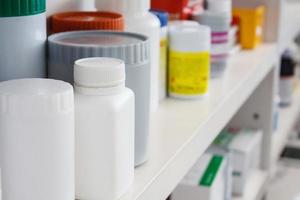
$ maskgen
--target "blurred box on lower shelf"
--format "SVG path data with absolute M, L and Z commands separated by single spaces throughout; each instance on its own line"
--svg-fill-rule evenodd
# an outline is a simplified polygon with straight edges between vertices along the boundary
M 261 154 L 262 136 L 262 132 L 258 130 L 252 129 L 234 129 L 230 128 L 221 132 L 210 148 L 210 151 L 216 153 L 222 151 L 227 151 L 230 156 L 229 159 L 232 166 L 232 190 L 233 194 L 238 195 L 243 195 L 244 189 L 248 178 L 252 171 L 260 168 Z
M 228 160 L 227 156 L 218 155 L 207 153 L 205 153 L 197 162 L 177 187 L 172 195 L 172 200 L 198 200 L 202 199 L 209 200 L 225 200 L 226 194 L 231 190 L 230 186 L 232 185 L 227 183 L 231 176 L 228 172 Z

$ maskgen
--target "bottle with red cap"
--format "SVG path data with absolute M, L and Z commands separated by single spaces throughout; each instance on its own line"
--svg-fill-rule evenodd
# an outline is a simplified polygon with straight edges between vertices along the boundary
M 52 16 L 51 21 L 51 32 L 56 33 L 69 31 L 90 30 L 107 30 L 124 31 L 124 19 L 122 15 L 117 13 L 109 12 L 65 12 L 63 13 L 59 13 Z

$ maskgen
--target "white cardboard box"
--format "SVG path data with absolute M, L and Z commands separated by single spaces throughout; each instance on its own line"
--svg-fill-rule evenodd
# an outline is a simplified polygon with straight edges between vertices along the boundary
M 208 200 L 224 200 L 226 192 L 226 182 L 228 174 L 226 164 L 227 166 L 227 158 L 222 156 L 205 153 L 197 162 L 194 166 L 184 178 L 180 184 L 178 185 L 173 194 L 172 197 L 173 200 L 201 200 L 199 199 Z
M 250 129 L 234 129 L 236 130 L 230 129 L 232 130 L 227 130 L 222 132 L 218 137 L 214 143 L 215 144 L 214 148 L 221 148 L 226 149 L 230 152 L 233 171 L 233 193 L 237 195 L 243 195 L 245 185 L 251 171 L 260 168 L 262 137 L 262 132 L 258 130 Z

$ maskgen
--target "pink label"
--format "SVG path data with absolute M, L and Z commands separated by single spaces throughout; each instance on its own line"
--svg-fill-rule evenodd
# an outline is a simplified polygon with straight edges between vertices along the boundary
M 229 38 L 228 39 L 229 35 L 228 37 L 228 32 L 213 32 L 212 35 L 212 44 L 218 44 L 227 43 Z

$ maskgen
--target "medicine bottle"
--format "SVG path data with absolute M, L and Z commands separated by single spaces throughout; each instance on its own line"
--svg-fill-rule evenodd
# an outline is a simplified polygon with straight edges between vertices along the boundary
M 181 27 L 177 27 L 170 30 L 170 41 L 169 64 L 169 95 L 172 97 L 187 99 L 196 99 L 205 95 L 208 93 L 209 80 L 210 72 L 210 44 L 211 42 L 210 37 L 211 33 L 209 27 L 205 26 L 198 25 L 198 26 Z
M 2 82 L 0 84 L 0 160 L 2 180 L 2 191 L 3 199 L 8 200 L 69 200 L 75 200 L 74 181 L 74 104 L 73 89 L 71 85 L 65 82 L 48 79 L 19 79 Z
M 133 181 L 134 175 L 134 93 L 129 89 L 125 87 L 125 65 L 123 61 L 118 59 L 101 57 L 103 58 L 87 58 L 76 61 L 74 69 L 75 93 L 75 103 L 76 167 L 76 199 L 118 199 L 130 186 Z
M 229 58 L 229 32 L 231 21 L 231 15 L 226 12 L 216 12 L 206 11 L 198 15 L 193 16 L 193 19 L 199 22 L 200 24 L 205 25 L 210 27 L 212 32 L 211 47 L 211 78 L 221 77 L 224 73 L 226 69 Z M 223 0 L 218 1 L 214 0 L 218 2 L 223 2 Z
M 4 81 L 12 79 L 29 78 L 44 78 L 46 75 L 46 65 L 45 61 L 46 47 L 46 25 L 45 4 L 45 0 L 33 0 L 29 1 L 11 0 L 0 0 L 0 55 L 0 81 Z
M 63 13 L 54 14 L 51 18 L 51 33 L 57 33 L 70 31 L 91 30 L 107 30 L 124 31 L 124 19 L 122 15 L 117 13 L 105 12 L 67 12 Z
M 156 10 L 151 10 L 151 12 L 157 16 L 160 21 L 161 25 L 160 40 L 160 60 L 159 79 L 159 100 L 162 100 L 166 98 L 167 94 L 167 64 L 168 44 L 168 13 L 162 11 Z
M 280 76 L 279 85 L 279 92 L 280 102 L 280 106 L 284 107 L 288 106 L 292 103 L 293 95 L 293 91 L 295 76 L 295 63 L 294 59 L 293 59 L 290 51 L 286 50 L 283 54 L 281 60 Z
M 150 112 L 150 72 L 149 41 L 147 37 L 137 34 L 124 32 L 94 31 L 79 31 L 77 32 L 69 32 L 54 34 L 49 37 L 49 55 L 48 64 L 49 76 L 52 78 L 67 81 L 73 84 L 73 70 L 74 62 L 79 59 L 91 57 L 111 57 L 123 60 L 125 61 L 126 69 L 126 87 L 132 89 L 135 94 L 135 164 L 140 165 L 147 161 L 147 151 L 149 130 Z
M 151 59 L 150 63 L 151 75 L 151 111 L 155 111 L 157 109 L 159 102 L 159 62 L 160 28 L 160 23 L 157 17 L 149 11 L 150 7 L 150 0 L 96 0 L 96 8 L 99 10 L 104 10 L 111 11 L 123 14 L 125 18 L 125 31 L 142 34 L 149 37 L 150 43 L 150 55 Z

